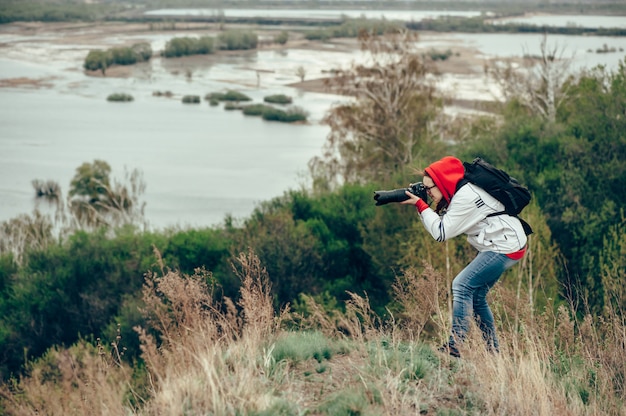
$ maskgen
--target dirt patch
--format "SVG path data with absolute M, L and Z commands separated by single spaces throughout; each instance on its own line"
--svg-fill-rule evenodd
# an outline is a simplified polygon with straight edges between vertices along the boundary
M 55 79 L 52 77 L 47 78 L 35 79 L 24 77 L 20 77 L 17 78 L 0 79 L 0 88 L 32 88 L 36 89 L 43 88 L 51 88 L 55 85 L 51 81 Z
M 133 68 L 130 66 L 115 65 L 107 68 L 104 74 L 100 70 L 94 71 L 85 71 L 85 74 L 89 76 L 96 77 L 119 78 L 130 78 L 133 72 Z
M 324 93 L 334 93 L 330 89 L 326 84 L 326 80 L 329 78 L 319 78 L 317 79 L 307 80 L 300 82 L 288 84 L 289 87 L 297 88 L 307 92 Z

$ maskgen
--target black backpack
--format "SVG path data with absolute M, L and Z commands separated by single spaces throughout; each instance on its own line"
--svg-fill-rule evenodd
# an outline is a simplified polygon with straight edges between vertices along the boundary
M 480 187 L 500 202 L 505 206 L 505 210 L 500 212 L 493 213 L 488 215 L 490 217 L 505 214 L 517 217 L 520 212 L 529 204 L 531 197 L 529 190 L 504 171 L 493 166 L 478 156 L 472 163 L 463 162 L 465 170 L 464 178 L 457 185 L 457 189 L 468 182 L 472 183 Z M 527 236 L 533 233 L 531 226 L 525 221 L 518 217 Z

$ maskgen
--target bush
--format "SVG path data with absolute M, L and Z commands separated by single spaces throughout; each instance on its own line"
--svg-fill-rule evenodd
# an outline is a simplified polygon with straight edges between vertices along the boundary
M 188 37 L 174 38 L 167 42 L 165 48 L 161 54 L 162 56 L 166 58 L 200 54 L 212 54 L 214 51 L 214 38 L 207 36 L 197 38 L 192 38 Z
M 270 121 L 289 122 L 287 123 L 302 121 L 306 121 L 307 117 L 307 113 L 300 108 L 294 107 L 286 111 L 269 107 L 271 108 L 263 113 L 263 119 Z
M 310 359 L 314 359 L 319 362 L 323 360 L 329 360 L 338 352 L 344 353 L 347 350 L 346 345 L 337 344 L 319 332 L 294 332 L 288 333 L 276 340 L 275 347 L 272 353 L 274 359 L 278 362 L 284 360 L 288 360 L 296 363 L 305 361 Z
M 153 52 L 149 43 L 142 43 L 134 44 L 131 48 L 136 57 L 139 62 L 144 61 L 148 61 L 152 56 Z
M 238 30 L 230 30 L 222 33 L 218 36 L 219 45 L 219 49 L 232 50 L 239 50 L 256 49 L 258 41 L 258 36 L 254 33 L 250 31 Z
M 111 57 L 111 61 L 113 64 L 124 65 L 130 65 L 135 64 L 138 60 L 138 58 L 134 51 L 130 48 L 118 47 L 107 50 Z
M 112 65 L 131 65 L 140 62 L 146 61 L 150 59 L 152 55 L 152 49 L 148 43 L 139 43 L 129 47 L 116 47 L 105 50 L 90 50 L 85 60 L 83 67 L 87 70 L 96 71 L 100 69 L 104 75 L 106 68 Z
M 231 111 L 234 110 L 241 110 L 242 108 L 242 106 L 237 103 L 230 102 L 226 104 L 225 103 L 224 109 L 227 110 Z
M 117 102 L 129 102 L 134 100 L 133 96 L 129 94 L 121 93 L 114 93 L 110 95 L 107 98 L 108 101 Z
M 282 45 L 286 44 L 288 40 L 289 36 L 287 31 L 281 31 L 280 34 L 276 35 L 274 38 L 274 42 L 279 44 Z
M 292 102 L 292 98 L 288 96 L 281 94 L 276 94 L 278 95 L 273 95 L 265 97 L 264 101 L 268 103 L 279 104 L 291 104 Z
M 182 98 L 182 102 L 186 104 L 199 104 L 201 100 L 200 97 L 201 96 L 193 95 L 186 95 Z
M 218 92 L 210 93 L 205 96 L 205 100 L 209 101 L 213 100 L 222 101 L 252 101 L 252 98 L 244 94 L 237 91 L 232 90 L 228 90 L 226 93 L 222 93 Z
M 83 65 L 86 70 L 94 71 L 101 70 L 104 74 L 107 67 L 111 66 L 111 62 L 109 56 L 106 51 L 98 50 L 91 50 L 88 54 Z
M 317 29 L 315 30 L 307 31 L 304 35 L 305 39 L 313 41 L 324 41 L 328 40 L 331 36 L 331 34 L 326 30 L 321 29 Z
M 444 52 L 439 51 L 434 49 L 431 49 L 427 54 L 431 60 L 436 61 L 440 60 L 443 61 L 447 60 L 453 54 L 451 50 L 449 49 L 448 49 Z
M 244 106 L 243 109 L 243 114 L 251 116 L 263 116 L 264 113 L 269 110 L 274 110 L 274 108 L 270 106 L 263 104 L 251 104 L 253 105 Z

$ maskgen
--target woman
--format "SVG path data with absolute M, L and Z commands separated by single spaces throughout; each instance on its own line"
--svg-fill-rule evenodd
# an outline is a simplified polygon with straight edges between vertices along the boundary
M 505 206 L 481 188 L 469 182 L 457 186 L 464 176 L 464 167 L 462 162 L 455 157 L 447 156 L 427 167 L 424 174 L 423 182 L 436 207 L 434 211 L 424 200 L 407 191 L 408 200 L 401 203 L 415 205 L 425 228 L 437 241 L 442 242 L 464 233 L 469 243 L 479 252 L 475 259 L 455 277 L 452 284 L 453 304 L 452 332 L 448 344 L 444 345 L 443 350 L 456 357 L 460 356 L 458 345 L 463 341 L 468 330 L 471 316 L 477 321 L 489 349 L 498 352 L 498 345 L 493 316 L 486 299 L 487 293 L 499 279 L 503 272 L 517 263 L 526 252 L 527 237 L 518 218 L 504 214 L 488 217 L 492 213 L 503 211 Z

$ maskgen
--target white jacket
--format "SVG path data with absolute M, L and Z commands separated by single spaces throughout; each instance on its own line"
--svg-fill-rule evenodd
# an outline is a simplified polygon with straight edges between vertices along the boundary
M 509 254 L 520 250 L 527 244 L 527 237 L 518 218 L 504 214 L 490 217 L 486 215 L 504 210 L 504 205 L 498 201 L 481 188 L 471 183 L 465 183 L 453 196 L 446 212 L 441 216 L 429 208 L 420 213 L 420 218 L 425 228 L 437 241 L 441 242 L 455 237 L 463 233 L 467 234 L 467 241 L 479 251 L 491 251 L 504 254 Z

